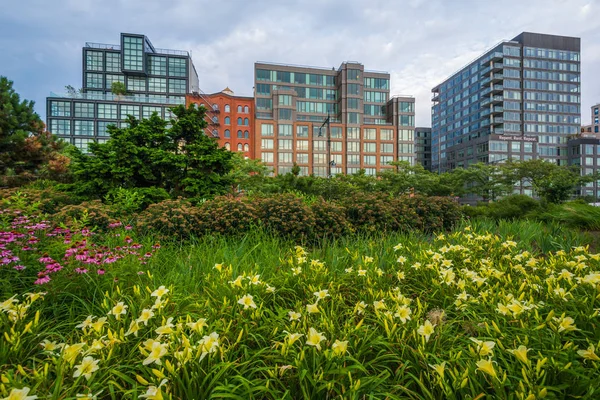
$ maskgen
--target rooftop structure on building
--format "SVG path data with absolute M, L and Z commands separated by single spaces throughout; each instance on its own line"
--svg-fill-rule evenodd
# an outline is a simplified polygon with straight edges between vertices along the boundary
M 414 163 L 414 98 L 410 96 L 390 96 L 390 76 L 387 72 L 367 70 L 361 63 L 348 61 L 341 64 L 338 68 L 318 67 L 260 62 L 255 63 L 255 104 L 256 110 L 255 137 L 255 156 L 272 167 L 275 173 L 288 173 L 296 163 L 300 168 L 300 174 L 323 176 L 330 174 L 354 173 L 362 169 L 373 175 L 378 171 L 390 167 L 389 163 L 400 159 Z
M 155 48 L 149 38 L 141 34 L 120 33 L 120 44 L 86 43 L 82 50 L 82 85 L 80 91 L 64 94 L 51 93 L 47 100 L 47 126 L 49 131 L 86 151 L 88 144 L 93 141 L 104 142 L 109 138 L 107 130 L 108 125 L 125 126 L 128 114 L 138 118 L 149 118 L 155 111 L 161 118 L 168 119 L 172 117 L 168 107 L 186 103 L 186 94 L 199 91 L 198 76 L 189 52 L 182 50 L 175 50 Z M 111 90 L 114 82 L 121 82 L 126 86 L 127 94 L 115 95 Z
M 567 139 L 579 132 L 581 123 L 580 112 L 580 38 L 525 32 L 510 40 L 501 42 L 432 89 L 432 170 L 445 171 L 479 162 L 496 163 L 508 160 L 524 160 L 542 158 L 564 166 L 568 164 Z

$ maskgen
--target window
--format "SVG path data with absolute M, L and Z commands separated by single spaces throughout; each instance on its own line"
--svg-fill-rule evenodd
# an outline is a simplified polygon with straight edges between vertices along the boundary
M 230 105 L 228 104 L 227 103 L 224 107 L 224 112 L 225 112 L 229 113 L 230 111 Z
M 124 84 L 125 84 L 125 78 L 123 75 L 107 74 L 106 73 L 105 88 L 107 89 L 111 89 L 112 87 L 113 82 L 120 82 Z
M 399 116 L 400 120 L 400 125 L 405 126 L 414 126 L 414 116 L 412 115 L 401 115 Z
M 224 138 L 231 138 L 231 134 L 229 129 L 226 129 L 224 132 Z
M 73 144 L 83 152 L 83 153 L 87 154 L 89 152 L 88 150 L 88 144 L 94 142 L 94 139 L 89 139 L 75 138 L 73 142 Z
M 389 129 L 381 129 L 380 132 L 380 139 L 383 140 L 393 140 L 393 130 Z
M 238 105 L 237 107 L 237 111 L 238 113 L 242 113 L 244 111 L 242 111 L 243 109 L 241 105 Z
M 360 150 L 360 142 L 347 142 L 347 151 L 350 152 L 354 152 L 358 153 Z
M 360 85 L 358 84 L 354 84 L 350 83 L 348 84 L 347 85 L 348 95 L 360 95 Z
M 167 93 L 167 80 L 164 78 L 155 78 L 152 77 L 148 78 L 148 91 L 153 92 Z
M 296 162 L 299 164 L 308 164 L 308 154 L 306 153 L 299 153 L 297 154 L 296 155 Z
M 154 112 L 156 112 L 158 116 L 158 117 L 162 118 L 162 108 L 159 106 L 143 106 L 142 109 L 142 115 L 144 119 L 147 119 L 151 117 Z
M 102 89 L 103 87 L 103 76 L 102 74 L 92 73 L 86 73 L 86 87 L 89 88 L 95 88 Z
M 366 142 L 363 145 L 364 152 L 374 153 L 377 151 L 376 148 L 376 143 Z
M 224 119 L 224 124 L 226 125 L 230 125 L 231 121 L 230 123 L 230 117 L 228 116 L 227 115 Z
M 248 106 L 244 106 L 244 113 L 249 113 L 249 107 Z
M 293 144 L 293 140 L 287 139 L 279 139 L 278 142 L 278 149 L 281 150 L 292 150 Z
M 86 53 L 86 70 L 91 71 L 103 71 L 103 52 L 87 50 Z
M 350 112 L 348 113 L 347 114 L 347 123 L 350 124 L 360 124 L 360 120 L 359 113 Z
M 244 144 L 244 152 L 248 152 L 249 150 L 249 144 Z
M 261 149 L 273 150 L 272 149 L 274 148 L 274 140 L 272 139 L 261 139 Z
M 364 94 L 364 100 L 365 102 L 378 103 L 386 103 L 387 101 L 387 93 L 383 92 L 379 92 L 365 91 Z
M 57 101 L 51 101 L 51 110 L 50 112 L 51 116 L 67 117 L 71 116 L 71 103 L 69 102 Z
M 186 92 L 186 80 L 178 79 L 169 79 L 169 93 L 176 93 L 185 94 Z
M 120 55 L 119 53 L 113 53 L 107 52 L 106 55 L 106 71 L 109 72 L 120 72 L 121 70 Z
M 50 128 L 50 132 L 56 135 L 71 135 L 71 121 L 69 120 L 53 119 L 51 121 Z
M 146 82 L 145 78 L 132 77 L 128 77 L 127 80 L 127 90 L 136 91 L 146 91 Z
M 394 157 L 392 156 L 380 156 L 380 165 L 385 166 L 383 165 L 388 165 L 389 163 L 394 161 Z
M 244 118 L 244 124 L 245 126 L 249 126 L 249 120 L 248 118 Z
M 369 88 L 376 89 L 389 89 L 389 81 L 388 79 L 378 78 L 365 78 L 364 81 L 364 85 Z
M 342 142 L 337 141 L 333 141 L 332 143 L 331 141 L 331 151 L 334 152 L 341 152 L 342 150 Z
M 394 145 L 391 143 L 381 143 L 380 146 L 380 152 L 383 153 L 393 153 L 394 151 Z
M 398 146 L 398 152 L 403 154 L 412 153 L 414 152 L 414 144 L 410 143 L 399 143 Z
M 340 127 L 331 127 L 330 137 L 333 138 L 342 138 L 342 128 Z
M 228 142 L 226 142 L 224 146 L 226 148 L 224 149 L 230 150 L 230 143 Z
M 239 152 L 243 151 L 243 147 L 241 143 L 238 143 L 237 147 L 237 151 Z
M 263 84 L 257 83 L 256 88 L 256 90 L 257 94 L 262 95 L 270 95 L 271 93 L 271 85 L 267 84 Z
M 363 139 L 368 140 L 376 140 L 376 129 L 372 128 L 364 128 L 363 133 Z
M 243 125 L 243 121 L 241 117 L 238 117 L 237 121 L 237 125 Z
M 279 95 L 279 105 L 290 106 L 292 105 L 292 96 L 290 95 Z
M 88 118 L 94 118 L 94 104 L 92 103 L 87 103 L 75 102 L 74 107 L 74 111 L 75 117 Z
M 106 121 L 98 121 L 97 137 L 98 136 L 106 137 L 110 136 L 109 132 L 108 131 L 108 126 L 116 125 L 116 122 Z
M 168 63 L 169 67 L 169 76 L 180 77 L 186 77 L 186 59 L 182 58 L 179 58 L 169 57 Z
M 376 165 L 376 156 L 363 156 L 363 160 L 365 165 Z
M 292 119 L 292 110 L 290 109 L 281 109 L 281 107 L 278 111 L 278 117 L 279 119 L 290 120 Z
M 326 149 L 326 141 L 322 140 L 317 140 L 313 141 L 313 150 L 316 151 L 325 151 Z
M 123 39 L 123 66 L 125 70 L 136 71 L 143 71 L 143 38 L 139 37 L 135 37 L 125 36 Z
M 90 136 L 94 136 L 94 122 L 92 121 L 80 120 L 75 120 L 74 123 L 74 135 Z
M 306 140 L 297 140 L 296 143 L 296 150 L 303 151 L 308 151 L 309 148 L 308 143 L 310 143 Z
M 261 158 L 262 162 L 269 163 L 273 163 L 274 158 L 272 152 L 262 152 L 261 154 Z
M 247 131 L 244 131 L 244 137 L 245 139 L 249 139 L 249 131 L 245 130 Z
M 356 154 L 357 155 L 348 155 L 347 160 L 348 160 L 348 164 L 355 165 L 360 165 L 360 155 Z
M 258 110 L 265 110 L 270 111 L 272 108 L 272 99 L 261 98 L 257 98 L 256 101 L 256 106 Z
M 347 130 L 347 138 L 350 139 L 360 139 L 360 128 L 356 127 L 348 127 Z
M 116 119 L 118 118 L 117 113 L 117 104 L 108 104 L 100 103 L 97 105 L 98 109 L 98 118 L 105 119 Z
M 262 124 L 261 127 L 261 136 L 273 136 L 274 133 L 273 124 Z
M 292 163 L 293 161 L 293 153 L 278 153 L 278 161 L 281 163 Z
M 348 69 L 347 72 L 347 79 L 350 80 L 360 80 L 360 72 L 362 71 L 355 69 Z
M 128 115 L 132 115 L 134 118 L 139 119 L 140 115 L 139 106 L 135 105 L 121 105 L 121 114 L 120 116 L 122 120 L 123 120 L 127 119 Z
M 293 132 L 292 134 L 293 125 L 283 124 L 279 124 L 278 127 L 278 136 L 292 136 Z
M 512 143 L 511 141 L 511 150 L 513 153 L 522 151 L 521 150 L 521 142 L 517 142 L 513 141 Z
M 347 108 L 350 109 L 359 110 L 359 99 L 355 98 L 347 98 Z
M 406 113 L 410 113 L 414 112 L 414 103 L 412 102 L 399 102 L 398 105 L 399 105 L 398 110 L 399 112 Z
M 298 137 L 308 137 L 309 127 L 307 126 L 297 126 L 297 130 L 296 135 Z
M 532 153 L 533 151 L 533 143 L 525 142 L 523 144 L 525 154 L 526 153 Z
M 149 63 L 149 74 L 154 75 L 166 76 L 166 72 L 167 61 L 166 57 L 151 56 L 150 55 L 148 59 Z
M 240 130 L 238 130 L 237 133 L 237 137 L 238 139 L 242 139 L 243 137 L 243 132 Z

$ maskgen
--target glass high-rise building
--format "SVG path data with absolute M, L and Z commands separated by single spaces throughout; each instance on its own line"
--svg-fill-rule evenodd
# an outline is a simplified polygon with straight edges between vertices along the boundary
M 295 163 L 299 167 L 301 175 L 351 174 L 363 169 L 372 176 L 384 168 L 391 168 L 388 163 L 399 159 L 414 163 L 414 143 L 415 109 L 414 98 L 410 96 L 390 96 L 390 75 L 386 72 L 365 70 L 362 64 L 355 62 L 344 62 L 338 69 L 267 63 L 255 63 L 255 156 L 273 168 L 274 172 L 280 174 L 290 172 Z
M 82 50 L 82 65 L 83 69 L 81 90 L 66 94 L 52 94 L 47 99 L 47 127 L 49 131 L 85 151 L 89 143 L 93 141 L 103 142 L 108 140 L 107 126 L 112 125 L 123 126 L 129 114 L 137 118 L 148 118 L 155 112 L 164 119 L 170 119 L 169 107 L 186 103 L 186 94 L 198 91 L 198 76 L 188 51 L 155 48 L 146 35 L 122 33 L 119 44 L 86 43 Z M 117 95 L 110 92 L 114 81 L 124 83 L 127 91 L 126 95 Z
M 568 136 L 579 133 L 580 126 L 580 38 L 524 32 L 509 41 L 503 41 L 432 89 L 432 171 L 445 171 L 479 162 L 498 163 L 509 159 L 522 160 L 541 158 L 563 165 L 568 165 Z

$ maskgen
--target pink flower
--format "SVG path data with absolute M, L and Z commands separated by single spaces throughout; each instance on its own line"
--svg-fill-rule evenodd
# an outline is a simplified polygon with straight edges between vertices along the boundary
M 146 273 L 143 271 L 138 271 L 137 274 L 139 275 L 143 275 Z
M 98 269 L 97 272 L 98 275 L 103 275 L 105 274 L 105 270 L 103 269 Z
M 84 274 L 88 272 L 88 270 L 84 268 L 77 268 L 76 267 L 75 272 L 79 274 Z
M 20 271 L 24 270 L 26 267 L 22 265 L 16 265 L 12 267 L 15 268 L 13 269 Z
M 125 225 L 125 230 L 131 230 L 132 228 L 132 226 L 131 225 L 127 225 L 126 227 Z
M 40 285 L 48 283 L 50 281 L 50 277 L 46 275 L 38 279 L 33 283 L 36 285 Z

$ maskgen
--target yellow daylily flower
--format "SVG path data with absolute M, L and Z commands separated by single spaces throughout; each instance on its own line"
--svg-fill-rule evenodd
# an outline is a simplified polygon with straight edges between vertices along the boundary
M 84 376 L 88 381 L 91 377 L 92 373 L 99 369 L 98 364 L 99 360 L 95 360 L 92 356 L 84 357 L 81 363 L 75 367 L 75 370 L 73 376 L 74 378 L 78 378 L 80 376 Z
M 168 289 L 163 285 L 151 293 L 151 296 L 154 297 L 161 298 L 168 293 L 169 293 L 169 289 Z
M 253 296 L 249 294 L 247 294 L 237 300 L 237 303 L 244 306 L 244 309 L 253 308 L 258 308 L 253 300 Z
M 290 333 L 286 331 L 284 332 L 288 334 L 286 338 L 288 345 L 291 345 L 305 335 L 298 333 Z
M 491 360 L 483 360 L 483 359 L 476 362 L 478 372 L 479 371 L 481 371 L 493 377 L 493 378 L 497 378 L 497 374 L 494 368 L 493 363 Z
M 321 350 L 320 342 L 326 340 L 326 338 L 322 333 L 311 327 L 308 334 L 307 335 L 307 339 L 306 344 L 312 346 L 316 347 L 319 350 Z
M 410 316 L 412 312 L 411 309 L 404 305 L 405 306 L 398 307 L 394 316 L 398 318 L 403 322 L 401 323 L 406 323 L 406 321 L 411 319 Z
M 312 304 L 308 304 L 306 307 L 308 313 L 318 313 L 320 312 L 317 301 L 316 303 Z
M 34 400 L 38 398 L 39 397 L 35 395 L 29 396 L 28 395 L 31 389 L 27 387 L 23 387 L 22 389 L 12 389 L 8 397 L 7 397 L 1 400 Z
M 514 355 L 517 359 L 527 365 L 529 364 L 529 360 L 527 354 L 530 349 L 523 345 L 520 345 L 517 349 L 509 350 L 508 351 Z
M 127 336 L 131 334 L 133 334 L 137 337 L 138 336 L 138 332 L 140 328 L 138 323 L 136 320 L 134 320 L 132 321 L 131 322 L 128 330 L 125 334 L 125 336 Z
M 165 343 L 161 343 L 155 340 L 150 347 L 150 352 L 146 359 L 141 363 L 144 365 L 148 365 L 154 363 L 159 364 L 157 365 L 162 365 L 161 358 L 168 353 L 167 347 L 169 346 Z
M 250 284 L 253 285 L 257 285 L 261 284 L 260 278 L 260 274 L 259 276 L 258 274 L 248 278 Z
M 76 324 L 76 328 L 85 329 L 92 327 L 93 320 L 95 317 L 90 315 L 81 323 L 77 325 Z
M 127 314 L 127 310 L 128 306 L 123 303 L 125 302 L 118 302 L 108 313 L 108 315 L 114 315 L 117 320 L 119 320 L 121 315 Z
M 301 313 L 293 311 L 289 311 L 288 314 L 290 322 L 291 321 L 299 321 L 301 317 Z
M 175 332 L 174 327 L 176 326 L 171 322 L 173 321 L 173 317 L 169 317 L 165 323 L 163 318 L 163 320 L 164 324 L 155 330 L 156 335 L 167 335 L 171 334 Z
M 313 293 L 317 298 L 317 302 L 326 298 L 326 297 L 330 297 L 330 296 L 327 289 L 323 289 Z
M 144 323 L 144 324 L 146 327 L 148 322 L 154 315 L 152 309 L 146 309 L 146 308 L 141 311 L 140 315 L 136 321 L 139 323 Z
M 339 356 L 344 355 L 347 351 L 348 345 L 348 341 L 344 341 L 336 340 L 335 341 L 332 345 L 333 354 Z
M 587 350 L 579 350 L 577 351 L 578 355 L 586 359 L 594 361 L 600 361 L 600 357 L 595 353 L 595 348 L 593 344 L 590 344 L 590 345 Z
M 188 322 L 186 325 L 191 329 L 199 333 L 201 333 L 204 327 L 208 327 L 208 325 L 205 318 L 201 318 L 194 322 Z
M 445 361 L 439 364 L 429 364 L 430 367 L 439 375 L 441 379 L 444 379 L 444 376 L 446 363 Z
M 435 326 L 437 325 L 431 323 L 429 320 L 426 320 L 425 323 L 418 328 L 417 333 L 425 337 L 427 343 L 430 337 L 434 332 Z

